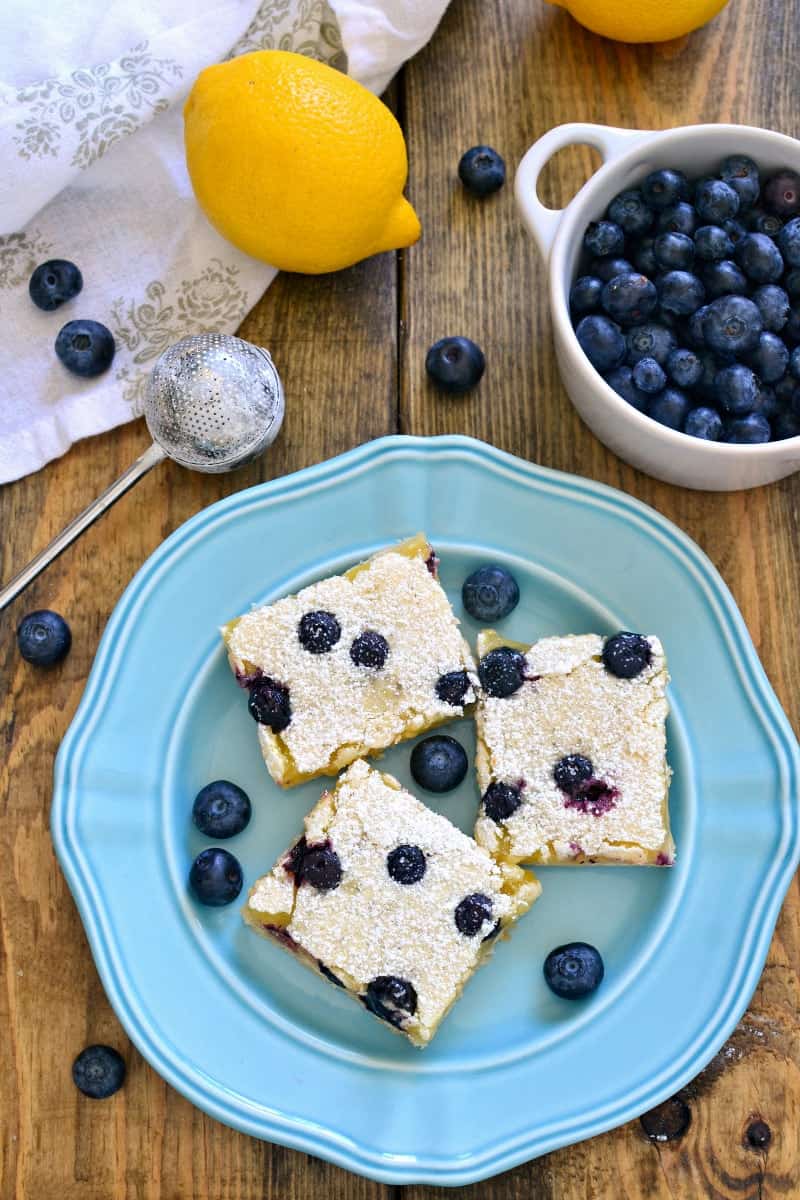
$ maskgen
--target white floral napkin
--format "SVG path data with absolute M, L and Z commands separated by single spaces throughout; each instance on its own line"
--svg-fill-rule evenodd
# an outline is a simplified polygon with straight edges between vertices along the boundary
M 448 0 L 333 0 L 262 0 L 199 0 L 25 0 L 4 0 L 0 22 L 0 267 L 0 484 L 23 476 L 65 452 L 74 441 L 119 425 L 137 414 L 146 377 L 160 352 L 182 336 L 211 328 L 232 333 L 276 272 L 237 251 L 211 229 L 194 202 L 183 159 L 182 103 L 196 75 L 205 65 L 249 50 L 279 48 L 310 54 L 349 72 L 379 93 L 400 65 L 429 39 Z M 63 323 L 80 316 L 108 324 L 118 345 L 112 369 L 93 381 L 72 377 L 55 358 L 52 344 Z M 51 314 L 35 308 L 27 293 L 33 268 L 48 258 L 67 258 L 79 265 L 85 282 L 80 296 Z

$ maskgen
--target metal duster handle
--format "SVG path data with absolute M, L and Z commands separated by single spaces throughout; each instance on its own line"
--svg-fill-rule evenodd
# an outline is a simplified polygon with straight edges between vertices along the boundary
M 42 551 L 0 591 L 0 612 L 9 604 L 84 531 L 88 528 L 147 472 L 166 457 L 164 450 L 154 443 L 115 481 L 79 515 Z

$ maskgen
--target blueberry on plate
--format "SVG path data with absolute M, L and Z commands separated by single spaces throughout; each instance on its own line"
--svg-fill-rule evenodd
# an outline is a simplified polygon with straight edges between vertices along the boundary
M 86 378 L 98 376 L 110 367 L 115 351 L 114 337 L 105 325 L 91 320 L 73 320 L 63 326 L 56 337 L 55 350 L 57 356 L 64 366 L 74 374 Z
M 625 354 L 625 340 L 618 325 L 603 315 L 589 315 L 582 318 L 576 328 L 576 337 L 584 352 L 591 363 L 598 371 L 605 372 L 620 364 Z
M 697 229 L 694 235 L 694 246 L 697 257 L 708 262 L 721 261 L 732 257 L 734 250 L 734 243 L 721 226 L 707 225 Z
M 770 441 L 771 433 L 770 425 L 764 416 L 756 412 L 751 412 L 745 416 L 739 417 L 729 422 L 725 428 L 724 440 L 729 443 L 744 444 L 750 444 L 765 443 Z
M 241 891 L 243 883 L 242 869 L 238 860 L 227 850 L 217 847 L 211 847 L 200 852 L 192 864 L 189 875 L 189 885 L 196 899 L 205 906 L 216 907 L 227 905 L 237 898 Z
M 682 348 L 677 348 L 669 354 L 666 363 L 666 373 L 679 388 L 690 388 L 699 382 L 703 372 L 703 366 L 699 357 L 692 349 Z
M 752 370 L 741 364 L 735 363 L 718 371 L 715 380 L 715 388 L 718 402 L 725 412 L 734 415 L 743 415 L 753 410 L 759 394 L 759 383 Z
M 700 406 L 691 410 L 687 415 L 684 426 L 684 432 L 691 436 L 705 440 L 714 441 L 720 440 L 723 430 L 722 420 L 717 410 L 706 406 Z
M 695 186 L 694 203 L 698 215 L 704 223 L 718 224 L 727 219 L 736 217 L 740 207 L 739 195 L 730 185 L 719 179 L 704 179 Z
M 618 678 L 631 679 L 639 675 L 651 661 L 652 651 L 648 639 L 640 634 L 627 631 L 621 631 L 605 640 L 602 652 L 602 661 L 605 669 Z
M 53 311 L 80 293 L 83 285 L 82 274 L 75 264 L 67 260 L 54 259 L 43 263 L 34 270 L 29 282 L 29 295 L 35 305 L 45 311 Z
M 36 610 L 23 617 L 17 629 L 17 640 L 20 653 L 27 662 L 39 666 L 51 666 L 61 661 L 67 654 L 71 646 L 71 632 L 67 623 L 61 615 L 50 610 Z
M 673 232 L 660 233 L 654 240 L 653 247 L 654 258 L 660 271 L 677 270 L 691 270 L 695 257 L 695 243 L 689 235 Z
M 643 324 L 628 331 L 625 337 L 626 351 L 625 357 L 628 364 L 634 366 L 641 358 L 652 357 L 663 367 L 669 354 L 677 345 L 677 340 L 671 330 L 655 322 Z
M 505 698 L 516 692 L 522 685 L 525 680 L 525 658 L 519 651 L 507 646 L 501 646 L 490 651 L 479 661 L 478 672 L 481 685 L 489 696 Z
M 775 333 L 779 333 L 785 325 L 788 318 L 790 302 L 786 289 L 773 284 L 767 284 L 756 289 L 752 296 L 752 300 L 758 308 L 765 330 Z M 798 285 L 800 285 L 800 272 L 798 272 Z
M 616 276 L 604 285 L 601 299 L 602 307 L 612 319 L 622 325 L 640 324 L 652 314 L 658 302 L 658 297 L 655 286 L 646 276 L 636 273 L 627 273 Z
M 654 395 L 661 391 L 666 385 L 667 380 L 665 372 L 655 359 L 647 357 L 639 360 L 632 370 L 633 381 L 637 388 L 649 395 Z
M 605 283 L 618 275 L 634 273 L 634 268 L 628 260 L 620 257 L 611 256 L 594 258 L 590 264 L 590 273 Z
M 485 358 L 479 346 L 469 338 L 458 336 L 441 338 L 431 346 L 426 355 L 425 366 L 428 376 L 442 390 L 452 394 L 463 394 L 477 385 L 484 373 L 485 367 Z
M 583 242 L 585 248 L 592 256 L 620 256 L 624 253 L 625 241 L 625 235 L 623 229 L 616 223 L 605 220 L 591 222 L 585 232 Z
M 749 279 L 758 284 L 773 283 L 779 279 L 784 269 L 784 262 L 780 251 L 775 242 L 765 234 L 750 232 L 737 243 L 734 252 L 734 259 Z
M 570 290 L 569 303 L 573 316 L 582 316 L 595 311 L 600 307 L 600 299 L 603 287 L 603 282 L 600 278 L 592 276 L 581 276 L 575 282 Z
M 752 301 L 740 295 L 728 295 L 713 300 L 709 305 L 703 321 L 703 331 L 706 345 L 716 353 L 734 355 L 748 353 L 756 348 L 760 335 L 763 330 L 763 323 L 758 309 Z
M 77 1088 L 87 1097 L 93 1099 L 106 1099 L 118 1091 L 124 1084 L 126 1073 L 125 1061 L 115 1048 L 103 1044 L 96 1044 L 86 1047 L 75 1059 L 72 1066 L 72 1078 Z
M 651 207 L 657 209 L 663 209 L 685 198 L 688 194 L 688 182 L 685 175 L 678 171 L 666 168 L 651 172 L 645 179 L 642 185 L 642 194 L 647 204 Z
M 778 335 L 765 330 L 760 336 L 757 346 L 748 359 L 749 364 L 764 384 L 775 383 L 784 375 L 789 365 L 790 357 L 788 348 Z
M 746 277 L 740 268 L 734 261 L 726 259 L 721 261 L 708 263 L 703 268 L 701 274 L 709 298 L 713 299 L 726 294 L 742 294 L 747 290 L 748 282 Z
M 658 297 L 661 309 L 679 316 L 689 316 L 702 306 L 705 299 L 705 287 L 697 275 L 681 270 L 672 270 L 658 277 L 656 282 Z
M 650 397 L 636 386 L 633 376 L 633 368 L 626 365 L 620 365 L 604 375 L 605 381 L 628 403 L 641 412 L 645 411 Z
M 493 622 L 508 616 L 518 604 L 520 596 L 519 586 L 513 575 L 503 567 L 495 564 L 487 564 L 478 568 L 469 575 L 462 586 L 462 601 L 467 612 L 475 619 L 481 622 Z
M 800 218 L 793 218 L 784 225 L 777 236 L 777 247 L 786 263 L 790 267 L 800 267 Z
M 800 175 L 793 170 L 785 169 L 778 172 L 767 181 L 763 189 L 762 197 L 764 208 L 769 212 L 783 218 L 793 217 L 800 212 Z
M 657 228 L 658 232 L 676 232 L 685 234 L 689 236 L 693 234 L 697 224 L 697 215 L 693 206 L 685 201 L 679 201 L 658 212 Z
M 648 416 L 671 429 L 681 430 L 690 407 L 689 397 L 683 392 L 672 387 L 666 387 L 657 395 L 653 397 L 647 411 Z
M 653 223 L 654 215 L 653 211 L 645 202 L 642 192 L 637 189 L 628 189 L 616 196 L 611 202 L 608 208 L 608 218 L 613 222 L 621 226 L 625 233 L 633 237 L 645 235 L 650 229 Z
M 728 157 L 722 162 L 719 172 L 720 178 L 738 193 L 741 208 L 746 208 L 754 205 L 758 198 L 760 189 L 760 180 L 758 166 L 749 156 L 737 154 Z
M 484 196 L 495 192 L 501 188 L 505 182 L 506 172 L 505 162 L 498 152 L 488 146 L 480 145 L 471 148 L 462 155 L 458 167 L 458 176 L 466 189 L 477 196 Z
M 410 768 L 412 776 L 417 784 L 429 792 L 442 793 L 450 791 L 459 785 L 465 777 L 468 767 L 467 755 L 460 743 L 450 736 L 444 735 L 434 735 L 423 740 L 414 747 L 410 757 Z
M 543 969 L 546 983 L 557 996 L 567 999 L 579 999 L 593 992 L 600 984 L 604 975 L 604 964 L 601 956 L 595 947 L 583 942 L 573 942 L 555 948 L 546 957 Z
M 192 816 L 194 823 L 201 833 L 213 839 L 224 839 L 232 837 L 244 830 L 251 818 L 251 804 L 247 793 L 235 784 L 226 780 L 216 780 L 203 787 L 198 793 L 193 803 Z

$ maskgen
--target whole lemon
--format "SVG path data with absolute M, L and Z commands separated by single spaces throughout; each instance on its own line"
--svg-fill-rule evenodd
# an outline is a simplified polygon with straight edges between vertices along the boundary
M 239 249 L 280 269 L 315 274 L 341 269 L 377 252 L 409 246 L 421 235 L 418 217 L 402 193 L 407 177 L 407 153 L 402 131 L 388 108 L 364 87 L 335 69 L 299 54 L 281 51 L 256 51 L 204 69 L 198 77 L 184 107 L 185 145 L 189 174 L 198 203 L 214 227 Z
M 593 32 L 618 41 L 633 43 L 658 42 L 680 37 L 707 23 L 725 6 L 728 0 L 637 0 L 633 3 L 628 0 L 548 0 L 548 2 L 562 6 L 581 24 Z

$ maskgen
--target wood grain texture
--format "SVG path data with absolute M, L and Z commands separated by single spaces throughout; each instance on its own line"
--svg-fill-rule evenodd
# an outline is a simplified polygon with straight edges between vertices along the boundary
M 542 266 L 514 214 L 511 187 L 482 203 L 465 196 L 454 175 L 459 156 L 471 144 L 488 141 L 513 165 L 534 138 L 556 123 L 579 119 L 654 128 L 696 121 L 735 120 L 799 133 L 795 78 L 800 46 L 796 4 L 776 0 L 734 0 L 715 23 L 684 41 L 660 47 L 626 48 L 586 34 L 563 12 L 533 0 L 455 0 L 431 45 L 406 69 L 398 87 L 399 109 L 410 142 L 410 195 L 423 219 L 424 239 L 402 257 L 384 256 L 333 277 L 280 277 L 243 325 L 242 335 L 271 348 L 287 388 L 287 421 L 280 439 L 264 461 L 228 478 L 193 476 L 168 464 L 157 469 L 60 560 L 3 618 L 0 658 L 0 1027 L 0 1200 L 338 1200 L 398 1200 L 399 1194 L 294 1152 L 258 1143 L 211 1121 L 167 1087 L 127 1044 L 99 985 L 74 905 L 53 857 L 48 828 L 53 756 L 79 700 L 100 634 L 121 591 L 144 558 L 185 518 L 234 489 L 309 464 L 398 427 L 408 433 L 467 432 L 540 463 L 607 481 L 649 502 L 687 530 L 709 553 L 736 595 L 772 683 L 796 728 L 800 717 L 798 478 L 745 494 L 707 495 L 670 488 L 634 472 L 606 451 L 578 421 L 558 380 L 551 344 Z M 585 1200 L 800 1198 L 800 898 L 796 880 L 785 903 L 760 986 L 734 1037 L 684 1095 L 692 1123 L 683 1138 L 657 1147 L 646 1139 L 638 1122 L 460 1192 L 410 1187 L 402 1200 Z M 37 475 L 0 489 L 0 578 L 5 578 L 146 446 L 146 432 L 138 423 L 81 445 Z M 475 395 L 453 401 L 437 396 L 426 384 L 423 365 L 427 345 L 449 332 L 472 335 L 487 351 L 487 375 Z M 65 663 L 42 677 L 18 659 L 12 630 L 24 610 L 55 606 L 71 620 L 75 644 Z M 130 1079 L 114 1101 L 93 1104 L 78 1097 L 68 1074 L 73 1055 L 89 1041 L 108 1041 L 126 1051 Z M 592 168 L 591 152 L 580 148 L 553 159 L 543 184 L 548 203 L 564 203 Z M 745 1132 L 756 1117 L 768 1123 L 772 1136 L 767 1149 L 751 1149 Z

